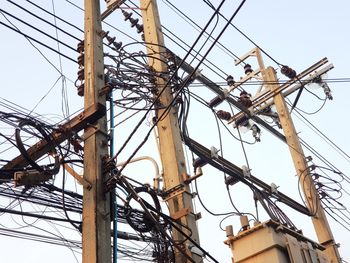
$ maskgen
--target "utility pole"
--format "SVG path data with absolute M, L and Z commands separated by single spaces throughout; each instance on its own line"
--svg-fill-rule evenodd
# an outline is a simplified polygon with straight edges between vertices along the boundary
M 300 185 L 304 193 L 307 205 L 310 211 L 314 213 L 312 220 L 319 242 L 326 248 L 325 252 L 330 262 L 335 263 L 341 262 L 340 255 L 324 211 L 310 173 L 310 169 L 306 162 L 304 153 L 302 148 L 288 108 L 282 93 L 280 91 L 274 95 L 273 99 L 279 118 L 294 164 L 299 179 Z M 275 71 L 272 67 L 268 67 L 267 69 L 262 71 L 263 78 L 266 83 L 273 83 L 268 85 L 271 92 L 273 92 L 280 87 L 279 86 Z
M 186 166 L 177 118 L 177 113 L 173 106 L 170 110 L 158 123 L 157 126 L 160 148 L 160 154 L 164 173 L 163 176 L 165 191 L 168 195 L 164 198 L 168 203 L 171 217 L 179 221 L 182 225 L 191 229 L 191 238 L 199 244 L 199 238 L 196 223 L 196 218 L 193 212 L 192 196 L 188 184 L 183 183 L 187 179 Z M 145 41 L 147 44 L 147 52 L 152 55 L 148 62 L 151 67 L 157 72 L 167 72 L 167 65 L 162 61 L 165 61 L 164 55 L 165 53 L 164 42 L 156 0 L 141 0 L 141 6 L 144 29 Z M 171 92 L 170 86 L 165 88 L 160 98 L 161 105 L 168 106 L 173 98 Z M 191 243 L 187 241 L 183 243 L 182 250 L 196 262 L 202 262 L 202 258 L 190 252 Z M 188 262 L 186 258 L 180 251 L 175 250 L 175 263 Z M 186 239 L 180 232 L 173 229 L 173 239 L 178 242 Z M 164 88 L 165 81 L 158 77 L 157 82 L 159 92 Z M 160 116 L 165 111 L 161 109 L 157 111 L 156 117 Z M 182 231 L 190 235 L 190 232 L 185 227 L 181 227 Z
M 105 115 L 95 123 L 91 124 L 85 129 L 84 136 L 84 179 L 91 184 L 91 189 L 83 188 L 83 223 L 82 230 L 83 248 L 82 253 L 83 263 L 107 263 L 111 262 L 110 200 L 109 193 L 105 193 L 103 185 L 105 181 L 105 175 L 102 171 L 102 158 L 108 155 L 106 131 L 106 117 Z M 85 36 L 84 40 L 85 54 L 85 76 L 84 99 L 84 108 L 97 104 L 106 105 L 106 101 L 105 96 L 99 96 L 99 92 L 104 86 L 104 73 L 102 41 L 100 34 L 101 30 L 100 0 L 85 0 L 84 4 L 85 10 Z
M 281 125 L 292 157 L 301 188 L 303 191 L 307 206 L 312 218 L 313 225 L 318 238 L 319 243 L 325 247 L 325 253 L 330 263 L 340 263 L 341 259 L 336 244 L 317 191 L 310 173 L 311 169 L 308 167 L 304 153 L 288 108 L 284 98 L 307 83 L 311 82 L 313 78 L 310 74 L 318 76 L 325 73 L 329 70 L 333 68 L 333 65 L 323 66 L 328 62 L 327 58 L 324 58 L 299 74 L 288 82 L 279 85 L 275 70 L 271 67 L 265 68 L 260 52 L 259 48 L 255 48 L 234 62 L 238 65 L 249 57 L 256 57 L 258 63 L 259 69 L 254 71 L 246 72 L 247 76 L 242 79 L 239 83 L 233 85 L 229 91 L 230 91 L 252 78 L 259 77 L 266 83 L 265 90 L 260 90 L 254 97 L 252 101 L 252 105 L 247 112 L 240 112 L 231 118 L 228 124 L 237 120 L 249 112 L 249 115 L 255 115 L 273 104 L 275 105 L 279 119 Z M 290 87 L 298 79 L 304 78 L 309 75 L 311 76 L 304 80 L 304 84 L 300 83 Z M 261 73 L 261 76 L 256 76 Z

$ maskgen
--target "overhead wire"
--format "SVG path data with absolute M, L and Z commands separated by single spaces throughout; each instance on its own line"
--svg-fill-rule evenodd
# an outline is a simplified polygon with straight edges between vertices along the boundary
M 183 50 L 187 52 L 188 48 L 192 47 L 186 43 L 182 38 L 177 36 L 174 32 L 163 25 L 162 24 L 162 29 L 163 29 L 167 32 L 163 32 L 164 36 L 166 37 Z M 209 60 L 205 59 L 202 64 L 206 66 L 209 70 L 213 72 L 220 77 L 220 78 L 225 79 L 227 75 L 227 73 L 222 70 L 223 69 L 219 67 Z M 137 3 L 136 5 L 132 0 L 128 0 L 136 7 L 138 7 Z M 140 16 L 141 16 L 141 14 L 135 11 L 134 12 Z M 173 39 L 170 35 L 171 35 L 177 39 L 175 40 Z M 181 43 L 186 46 L 185 47 L 179 44 L 180 43 Z M 191 52 L 190 56 L 193 56 L 192 52 Z M 218 71 L 222 73 L 223 74 L 218 73 Z M 196 60 L 199 61 L 198 57 Z M 196 52 L 194 48 L 193 50 L 195 52 Z M 202 55 L 199 56 L 202 57 Z M 215 68 L 216 70 L 213 69 Z
M 254 41 L 246 34 L 231 22 L 230 21 L 230 25 L 235 29 L 242 35 L 250 42 L 255 46 L 259 48 L 259 50 L 263 53 L 279 66 L 283 66 L 284 65 L 280 63 L 269 54 Z M 213 5 L 207 0 L 203 0 L 203 2 L 207 4 L 211 9 L 213 9 Z M 220 11 L 219 14 L 225 21 L 229 21 L 228 20 Z
M 350 162 L 350 155 L 348 154 L 336 144 L 335 144 L 333 140 L 332 140 L 324 133 L 318 128 L 317 128 L 315 124 L 314 124 L 310 121 L 304 116 L 300 113 L 298 109 L 295 112 L 295 114 L 300 120 L 304 122 L 305 126 L 306 125 L 318 135 L 323 140 L 342 156 L 347 162 Z
M 144 115 L 144 116 L 138 123 L 130 134 L 128 138 L 124 143 L 119 149 L 117 153 L 113 159 L 117 157 L 121 151 L 122 151 L 140 126 L 142 122 L 146 117 L 151 108 L 149 108 Z M 191 48 L 183 59 L 182 61 L 186 61 L 185 60 L 189 55 L 191 51 L 198 42 L 201 37 L 203 33 L 207 28 L 216 14 L 216 12 L 214 12 L 214 13 L 211 17 L 202 31 L 192 45 Z M 166 83 L 162 89 L 158 93 L 156 98 L 152 104 L 151 105 L 153 106 L 163 93 L 167 87 L 167 86 L 174 77 L 174 73 Z M 130 161 L 132 157 L 133 157 L 146 141 L 147 139 L 147 135 L 145 138 L 129 158 Z M 150 130 L 151 131 L 156 126 L 157 122 L 155 122 Z M 178 64 L 175 73 L 177 72 L 181 65 L 181 62 L 179 66 Z M 223 0 L 220 4 L 218 8 L 220 8 L 224 2 L 226 0 Z M 167 106 L 167 108 L 171 108 L 172 102 Z M 166 114 L 162 114 L 164 115 L 157 119 L 159 120 Z M 121 169 L 122 171 L 125 167 L 125 164 Z M 198 64 L 198 68 L 199 66 L 201 64 Z M 173 102 L 175 99 L 174 97 Z M 150 133 L 149 131 L 148 136 Z M 204 60 L 203 57 L 202 60 Z M 163 112 L 166 113 L 166 111 Z M 195 70 L 193 73 L 194 74 Z
M 11 17 L 22 23 L 31 28 L 46 36 L 47 37 L 56 41 L 69 49 L 74 50 L 72 51 L 77 52 L 76 49 L 67 44 L 66 43 L 59 40 L 45 32 L 33 25 L 29 23 L 28 23 L 14 15 L 11 14 L 0 8 L 0 12 L 4 15 L 5 13 L 6 15 Z M 62 54 L 59 49 L 57 52 L 57 54 Z
M 67 31 L 62 29 L 62 28 L 57 26 L 56 19 L 58 19 L 63 22 L 75 28 L 81 32 L 83 32 L 83 30 L 82 30 L 76 26 L 62 19 L 55 14 L 54 6 L 53 9 L 53 13 L 50 12 L 36 4 L 28 0 L 25 0 L 46 13 L 51 15 L 54 19 L 54 23 L 52 23 L 30 11 L 26 8 L 10 0 L 7 0 L 7 1 L 36 18 L 55 28 L 56 30 L 61 32 L 74 39 L 78 41 L 81 41 L 81 39 L 72 34 Z M 56 36 L 57 38 L 57 33 Z
M 27 41 L 33 41 L 50 50 L 58 54 L 59 54 L 69 60 L 73 62 L 77 63 L 77 61 L 66 55 L 57 51 L 57 50 L 49 46 L 41 41 L 26 34 L 19 30 L 18 28 L 12 27 L 6 24 L 1 21 L 0 20 L 0 24 L 12 30 L 17 33 L 21 34 L 22 35 L 26 38 L 29 40 Z M 52 62 L 51 62 L 45 57 L 46 60 L 52 65 L 53 65 Z M 56 68 L 58 67 L 54 66 L 59 73 L 62 73 Z M 42 54 L 41 50 L 40 53 Z
M 182 11 L 172 3 L 168 0 L 163 0 L 161 1 L 167 4 L 165 5 L 167 5 L 172 9 L 190 25 L 197 30 L 200 30 L 201 28 L 197 23 Z M 228 55 L 232 57 L 233 58 L 238 59 L 240 58 L 236 55 L 229 49 L 225 46 L 219 41 L 218 42 L 219 48 Z M 214 38 L 210 35 L 207 34 L 208 37 L 212 40 L 214 40 Z

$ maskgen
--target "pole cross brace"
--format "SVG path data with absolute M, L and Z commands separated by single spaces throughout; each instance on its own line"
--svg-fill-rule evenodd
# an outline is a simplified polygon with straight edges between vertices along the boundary
M 89 190 L 92 188 L 91 184 L 79 174 L 70 166 L 68 164 L 64 164 L 64 167 L 66 171 L 70 174 L 84 187 Z
M 61 126 L 61 129 L 50 134 L 50 136 L 53 140 L 56 145 L 58 145 L 83 129 L 90 123 L 94 123 L 100 118 L 105 115 L 106 109 L 102 104 L 94 104 Z M 46 140 L 42 140 L 27 149 L 28 154 L 33 161 L 37 160 L 44 155 L 48 153 L 51 149 L 50 144 Z M 0 170 L 12 169 L 21 167 L 25 167 L 29 163 L 21 154 L 3 166 Z

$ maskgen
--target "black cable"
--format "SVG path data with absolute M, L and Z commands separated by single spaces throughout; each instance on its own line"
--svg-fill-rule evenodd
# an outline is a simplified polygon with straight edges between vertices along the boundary
M 37 15 L 20 5 L 10 0 L 7 0 L 7 1 L 21 9 L 26 12 L 38 19 L 46 23 L 55 28 L 63 33 L 64 33 L 72 38 L 73 38 L 78 41 L 81 41 L 81 39 L 80 39 L 66 31 L 56 25 Z M 49 12 L 37 5 L 33 3 L 28 0 L 25 1 L 29 2 L 47 13 L 51 15 L 56 19 L 58 19 L 62 21 L 62 19 L 58 18 L 56 15 Z M 76 28 L 78 27 L 73 26 Z M 82 29 L 81 32 L 83 32 Z
M 218 261 L 214 258 L 206 251 L 194 240 L 191 237 L 191 235 L 186 234 L 182 229 L 177 226 L 178 222 L 174 220 L 174 219 L 151 206 L 146 202 L 145 203 L 146 207 L 154 212 L 158 214 L 163 218 L 167 220 L 172 226 L 173 227 L 183 235 L 195 246 L 203 252 L 205 256 L 207 256 L 215 262 L 218 263 Z M 183 224 L 182 226 L 184 226 Z M 188 230 L 190 230 L 189 228 Z
M 44 172 L 46 174 L 50 174 L 52 175 L 58 173 L 59 169 L 59 159 L 53 143 L 53 141 L 44 129 L 43 124 L 30 120 L 27 119 L 22 121 L 18 124 L 18 128 L 16 128 L 15 135 L 17 147 L 21 153 L 22 155 L 26 160 L 32 167 L 40 172 Z M 27 126 L 32 127 L 39 131 L 39 132 L 44 138 L 50 147 L 50 152 L 54 155 L 55 159 L 55 165 L 52 169 L 48 170 L 46 169 L 44 170 L 42 166 L 38 165 L 29 155 L 23 144 L 20 133 L 24 126 Z
M 183 50 L 187 52 L 187 50 L 185 47 L 190 48 L 190 44 L 189 46 L 183 39 L 179 37 L 173 32 L 166 27 L 162 25 L 162 29 L 163 29 L 167 32 L 163 32 L 163 35 L 166 37 Z M 204 65 L 211 71 L 220 77 L 220 78 L 225 79 L 228 74 L 226 72 L 225 73 L 221 67 L 219 67 L 206 58 L 205 60 L 206 62 L 201 63 Z M 136 7 L 138 7 L 132 0 L 128 0 Z M 177 39 L 175 40 L 168 34 L 170 34 Z M 141 14 L 135 11 L 134 12 L 140 16 L 141 16 Z M 224 75 L 222 75 L 216 71 L 217 70 L 221 72 Z M 184 47 L 181 44 L 180 46 L 180 42 L 184 45 L 186 46 Z M 193 56 L 192 52 L 192 50 L 190 55 Z M 196 58 L 197 61 L 201 60 L 197 58 Z M 197 50 L 193 49 L 194 52 L 197 52 L 195 51 Z M 208 33 L 204 32 L 205 33 L 208 35 Z M 202 57 L 202 55 L 199 56 Z M 215 67 L 216 70 L 214 70 Z
M 347 157 L 343 159 L 346 159 L 349 163 L 350 156 L 336 144 L 326 135 L 312 123 L 304 116 L 300 113 L 298 109 L 295 112 L 298 116 L 304 120 L 304 123 L 310 127 L 311 125 L 311 129 L 315 132 L 324 140 L 334 149 L 339 153 L 341 153 L 343 157 Z
M 45 9 L 29 0 L 26 0 L 26 1 L 43 11 L 61 21 L 74 28 L 83 33 L 84 33 L 84 31 L 75 25 L 65 20 L 54 14 L 53 14 Z
M 177 67 L 174 74 L 170 76 L 169 80 L 167 81 L 165 85 L 162 89 L 157 95 L 154 101 L 151 105 L 153 107 L 156 102 L 159 99 L 166 89 L 171 80 L 174 78 L 174 75 L 179 69 L 183 63 L 187 58 L 192 50 L 198 42 L 204 32 L 210 24 L 212 20 L 216 15 L 219 10 L 225 1 L 226 0 L 223 0 L 218 7 L 205 26 L 200 34 L 199 34 L 189 50 L 181 62 Z M 138 123 L 130 134 L 127 139 L 112 159 L 112 160 L 115 159 L 126 146 L 130 140 L 142 123 L 147 116 L 151 108 L 149 108 L 146 112 L 143 117 Z M 148 134 L 143 141 L 132 154 L 124 166 L 120 169 L 121 171 L 125 168 L 126 164 L 130 161 L 137 152 L 147 140 L 148 135 L 149 136 L 150 132 Z M 167 111 L 164 111 L 160 118 L 159 117 L 156 123 L 155 121 L 150 130 L 151 131 L 156 125 L 159 121 L 160 121 Z M 171 107 L 174 100 L 167 106 L 167 109 Z M 193 75 L 196 71 L 201 63 L 202 62 L 200 62 L 197 67 L 192 74 Z M 203 61 L 205 57 L 203 57 L 201 61 Z M 182 86 L 184 87 L 186 83 Z M 177 97 L 175 95 L 174 99 Z M 192 77 L 191 75 L 190 78 Z
M 173 4 L 168 0 L 163 0 L 161 1 L 165 2 L 174 9 L 178 12 L 184 17 L 188 20 L 199 29 L 201 29 L 201 26 L 200 26 L 193 20 L 187 15 Z M 238 59 L 240 58 L 236 55 L 229 49 L 218 41 L 218 44 L 226 54 L 230 55 L 234 58 Z M 209 35 L 210 39 L 214 40 L 214 39 L 211 35 L 210 37 Z M 245 64 L 244 61 L 243 63 Z
M 259 50 L 263 53 L 279 66 L 281 66 L 283 65 L 276 60 L 263 49 L 255 42 L 250 38 L 242 31 L 240 29 L 230 22 L 230 25 L 246 38 L 249 41 L 254 45 L 259 48 Z M 213 9 L 213 7 L 211 3 L 207 0 L 203 0 L 209 7 Z M 228 20 L 223 14 L 219 12 L 219 14 L 224 20 L 228 21 Z
M 24 33 L 19 30 L 12 27 L 6 24 L 1 21 L 0 20 L 0 24 L 22 35 L 28 39 L 29 39 L 39 44 L 56 53 L 64 57 L 69 60 L 78 64 L 79 63 L 75 60 L 64 54 L 59 52 L 55 49 L 34 38 Z
M 11 14 L 0 8 L 0 12 L 5 14 L 19 21 L 29 27 L 35 30 L 49 38 L 54 40 L 58 42 L 68 48 L 76 52 L 77 52 L 76 49 L 61 41 L 52 36 L 45 32 L 41 30 L 29 23 L 28 23 L 21 19 Z M 59 51 L 58 53 L 60 53 Z
M 141 206 L 149 219 L 153 222 L 157 230 L 165 236 L 170 240 L 171 240 L 171 238 L 166 232 L 159 224 L 152 214 L 148 211 L 149 206 L 148 208 L 145 201 L 138 197 L 138 196 L 136 192 L 125 178 L 125 177 L 120 174 L 120 170 L 118 171 L 119 175 L 119 179 L 124 185 L 127 191 L 131 194 L 134 199 L 138 201 L 138 202 Z M 173 242 L 174 245 L 178 250 L 184 256 L 190 261 L 194 263 L 196 262 L 180 247 L 180 246 Z
M 37 214 L 22 211 L 18 211 L 9 209 L 0 208 L 0 212 L 2 212 L 19 215 L 30 217 L 35 217 L 40 219 L 49 220 L 65 222 L 69 221 L 67 219 L 59 218 Z M 81 222 L 76 221 L 72 221 L 72 222 L 79 223 Z
M 67 246 L 67 242 L 68 243 L 78 248 L 82 248 L 81 241 L 78 241 L 70 240 L 59 238 L 53 237 L 36 234 L 23 231 L 14 230 L 12 229 L 0 228 L 0 235 L 17 238 L 24 239 L 41 242 L 49 244 L 64 246 Z

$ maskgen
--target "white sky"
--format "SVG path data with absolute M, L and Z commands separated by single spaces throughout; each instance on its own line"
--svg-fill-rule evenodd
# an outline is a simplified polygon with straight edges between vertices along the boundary
M 328 73 L 328 78 L 350 78 L 348 63 L 350 59 L 349 51 L 350 39 L 348 32 L 350 3 L 346 0 L 330 1 L 271 1 L 250 0 L 246 2 L 242 9 L 234 20 L 234 24 L 249 36 L 271 56 L 280 63 L 288 65 L 299 72 L 325 57 L 336 67 Z M 29 43 L 24 37 L 0 25 L 0 68 L 1 98 L 11 101 L 28 109 L 32 109 L 38 104 L 34 111 L 49 118 L 54 122 L 62 119 L 62 85 L 61 80 L 50 90 L 60 75 Z M 300 201 L 294 169 L 286 146 L 263 129 L 261 142 L 252 146 L 245 145 L 250 166 L 254 175 L 267 183 L 274 183 L 280 186 L 279 190 Z M 329 83 L 333 93 L 334 101 L 328 101 L 319 113 L 306 117 L 335 143 L 347 153 L 349 148 L 347 110 L 349 106 L 350 84 L 346 83 Z M 76 262 L 73 254 L 67 248 L 0 236 L 0 242 L 2 249 L 2 262 Z M 198 221 L 201 245 L 220 262 L 230 262 L 230 249 L 223 244 L 225 233 L 218 228 L 222 217 L 214 217 L 205 212 L 196 199 L 196 212 L 201 212 L 203 218 Z M 207 207 L 214 212 L 228 212 L 232 210 L 223 181 L 223 175 L 212 168 L 204 167 L 204 174 L 198 181 L 199 194 Z M 215 119 L 209 110 L 204 108 L 192 99 L 188 125 L 190 135 L 207 147 L 213 146 L 220 148 Z M 349 175 L 349 158 L 343 158 L 305 125 L 295 118 L 296 127 L 301 137 L 329 160 L 345 174 Z M 158 0 L 161 22 L 190 46 L 198 35 L 196 31 L 166 6 L 163 1 Z M 37 4 L 52 12 L 54 2 L 56 14 L 81 28 L 83 27 L 83 13 L 66 1 L 51 1 L 37 0 Z M 76 90 L 72 82 L 76 79 L 77 65 L 62 57 L 62 70 L 67 79 L 67 89 L 70 114 L 83 107 L 83 99 L 76 95 Z M 203 27 L 213 12 L 200 0 L 186 1 L 170 1 Z M 239 57 L 255 46 L 230 27 L 219 41 Z M 207 57 L 222 70 L 238 79 L 244 74 L 242 68 L 234 66 L 233 58 L 216 47 Z M 245 160 L 240 143 L 231 137 L 222 128 L 224 157 L 239 166 L 245 165 Z M 254 213 L 254 206 L 251 193 L 244 186 L 238 185 L 230 189 L 233 199 L 239 209 L 245 212 Z M 54 29 L 33 18 L 5 0 L 0 0 L 0 8 L 27 21 L 54 36 Z M 340 252 L 344 260 L 350 261 L 349 232 L 334 221 L 330 220 L 335 239 L 341 245 Z M 140 163 L 124 171 L 127 175 L 143 182 L 152 182 L 153 170 L 147 163 Z M 305 235 L 316 241 L 315 234 L 310 219 L 300 215 L 289 209 L 284 210 L 298 228 L 302 229 Z M 117 11 L 107 19 L 109 23 L 140 40 L 140 36 L 123 20 L 121 14 Z M 298 105 L 300 109 L 310 112 L 318 109 L 322 103 L 313 96 L 304 91 Z M 10 19 L 26 33 L 57 49 L 57 43 L 47 39 L 15 20 Z M 148 142 L 138 155 L 149 155 L 159 160 L 153 137 Z M 133 127 L 131 122 L 116 130 L 117 144 L 122 141 Z M 36 44 L 56 67 L 60 68 L 58 55 Z M 228 18 L 240 2 L 227 0 L 222 11 Z M 193 91 L 209 101 L 214 95 L 203 87 L 194 87 Z M 16 1 L 28 9 L 53 22 L 52 18 L 39 11 L 25 1 Z M 103 28 L 125 43 L 131 42 L 126 37 L 105 24 Z M 225 81 L 202 65 L 203 73 L 215 82 Z M 186 53 L 165 37 L 166 45 L 177 54 L 182 56 Z M 224 221 L 223 225 L 232 224 L 236 233 L 240 228 L 238 218 L 234 217 Z M 6 227 L 14 227 L 11 217 L 1 217 L 0 224 Z M 120 159 L 127 158 L 139 141 L 136 138 Z M 63 24 L 58 24 L 79 38 L 83 37 L 82 33 Z M 59 38 L 75 48 L 77 42 L 59 33 Z M 77 54 L 64 47 L 60 47 L 62 52 L 76 59 Z M 350 204 L 349 195 L 345 194 L 340 201 L 348 208 Z M 213 36 L 217 35 L 224 23 L 220 19 Z M 264 55 L 265 65 L 278 66 Z M 245 90 L 254 93 L 258 86 L 247 86 Z M 252 141 L 251 134 L 243 134 L 243 140 Z M 17 153 L 13 152 L 8 156 L 0 156 L 3 160 L 10 158 Z M 260 207 L 261 221 L 267 219 Z M 79 6 L 83 5 L 82 1 L 71 0 Z M 312 90 L 319 95 L 323 96 L 322 90 Z M 4 17 L 0 15 L 0 22 L 7 23 Z M 104 1 L 101 1 L 101 10 L 105 9 Z M 220 1 L 211 1 L 215 7 Z M 236 130 L 229 126 L 230 130 L 236 134 Z M 315 159 L 315 164 L 323 164 Z M 344 184 L 346 191 L 350 185 Z M 145 122 L 144 131 L 148 128 Z

